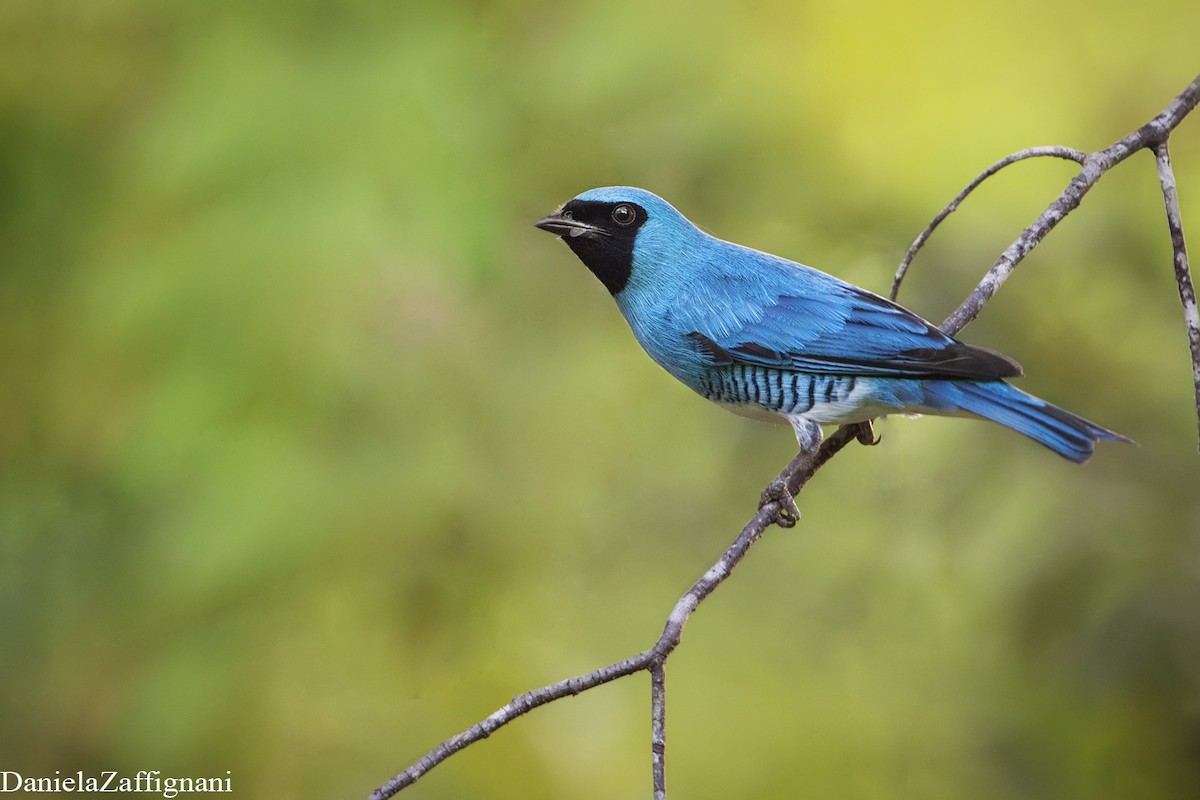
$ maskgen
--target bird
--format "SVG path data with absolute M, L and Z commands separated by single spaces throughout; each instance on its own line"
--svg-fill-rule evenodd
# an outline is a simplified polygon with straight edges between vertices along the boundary
M 900 304 L 811 267 L 711 236 L 654 193 L 634 187 L 616 186 L 586 190 L 534 224 L 537 228 L 559 236 L 610 293 L 640 346 L 666 371 L 701 396 L 737 414 L 754 419 L 790 423 L 802 454 L 816 452 L 823 439 L 821 425 L 864 423 L 888 414 L 980 417 L 1008 427 L 1075 463 L 1086 462 L 1099 441 L 1130 441 L 1126 437 L 1014 387 L 1007 380 L 1023 375 L 1018 361 L 992 350 L 960 342 Z

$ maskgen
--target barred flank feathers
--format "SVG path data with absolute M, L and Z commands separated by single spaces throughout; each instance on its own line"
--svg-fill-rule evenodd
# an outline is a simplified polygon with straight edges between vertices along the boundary
M 812 411 L 817 405 L 843 402 L 854 392 L 859 380 L 858 376 L 816 375 L 751 365 L 736 364 L 709 370 L 699 383 L 697 391 L 707 399 L 722 403 L 751 405 L 782 414 L 800 414 Z

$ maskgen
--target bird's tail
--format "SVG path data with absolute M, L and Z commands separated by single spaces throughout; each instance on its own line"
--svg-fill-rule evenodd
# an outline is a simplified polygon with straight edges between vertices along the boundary
M 935 380 L 921 382 L 932 406 L 959 409 L 1008 427 L 1023 434 L 1073 462 L 1082 463 L 1092 455 L 1095 444 L 1103 440 L 1131 442 L 1127 438 L 1083 418 L 1026 393 L 1003 381 L 946 381 Z

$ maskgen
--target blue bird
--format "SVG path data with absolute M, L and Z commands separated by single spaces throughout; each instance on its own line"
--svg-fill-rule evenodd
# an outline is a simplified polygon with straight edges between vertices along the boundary
M 584 192 L 535 225 L 560 237 L 610 292 L 640 345 L 654 361 L 691 389 L 735 413 L 752 418 L 791 423 L 802 451 L 812 452 L 822 443 L 821 425 L 864 422 L 888 413 L 976 416 L 1007 426 L 1074 462 L 1086 462 L 1099 440 L 1129 441 L 1125 437 L 1013 387 L 1005 379 L 1021 376 L 1021 365 L 1005 355 L 957 341 L 902 306 L 815 269 L 707 235 L 660 197 L 636 187 L 605 187 Z

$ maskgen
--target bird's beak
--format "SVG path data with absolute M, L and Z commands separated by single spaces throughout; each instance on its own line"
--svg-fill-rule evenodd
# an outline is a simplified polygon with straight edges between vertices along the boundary
M 572 238 L 580 236 L 596 237 L 607 233 L 602 229 L 583 222 L 572 219 L 569 215 L 564 215 L 561 210 L 536 221 L 535 227 L 565 238 Z

